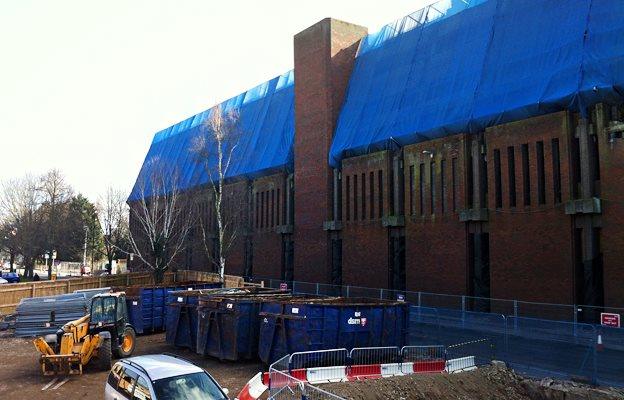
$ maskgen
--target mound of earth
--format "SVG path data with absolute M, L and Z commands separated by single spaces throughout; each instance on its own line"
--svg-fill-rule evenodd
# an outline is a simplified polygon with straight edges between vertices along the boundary
M 611 388 L 595 388 L 573 382 L 559 382 L 551 379 L 537 380 L 523 378 L 507 368 L 502 364 L 498 364 L 471 371 L 452 374 L 423 374 L 348 382 L 324 384 L 321 388 L 346 399 L 361 400 L 395 399 L 400 400 L 416 399 L 429 400 L 479 400 L 483 399 L 502 400 L 578 400 L 582 399 L 601 400 L 624 399 L 624 391 Z

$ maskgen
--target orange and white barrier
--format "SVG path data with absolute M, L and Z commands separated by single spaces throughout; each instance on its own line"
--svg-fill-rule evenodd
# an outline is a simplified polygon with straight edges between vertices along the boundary
M 268 388 L 268 377 L 265 372 L 265 379 L 267 383 L 263 382 L 263 372 L 258 372 L 243 388 L 239 394 L 236 398 L 238 400 L 255 400 L 259 398 Z

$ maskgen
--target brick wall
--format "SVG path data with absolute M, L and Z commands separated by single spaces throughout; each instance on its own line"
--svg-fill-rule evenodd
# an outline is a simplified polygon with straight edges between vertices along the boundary
M 430 141 L 404 147 L 404 176 L 406 243 L 406 277 L 408 290 L 462 294 L 467 294 L 466 257 L 466 225 L 458 220 L 458 212 L 465 207 L 465 181 L 466 143 L 464 135 L 457 135 L 448 138 Z M 433 198 L 432 191 L 431 178 L 433 178 Z
M 565 111 L 492 127 L 481 133 L 458 135 L 342 160 L 337 187 L 342 199 L 334 204 L 334 172 L 328 164 L 328 153 L 360 39 L 366 34 L 366 28 L 326 18 L 294 36 L 295 94 L 294 197 L 290 197 L 291 178 L 284 172 L 226 185 L 227 214 L 237 216 L 241 228 L 228 256 L 227 274 L 249 274 L 279 278 L 292 278 L 292 265 L 295 280 L 326 283 L 336 278 L 332 266 L 332 241 L 342 243 L 341 253 L 342 284 L 377 287 L 392 287 L 390 272 L 396 259 L 390 256 L 390 244 L 396 238 L 405 238 L 405 283 L 408 290 L 460 294 L 474 293 L 475 234 L 489 243 L 484 271 L 488 271 L 489 292 L 492 297 L 556 303 L 576 303 L 589 286 L 581 281 L 593 271 L 604 275 L 604 299 L 606 306 L 624 306 L 624 262 L 621 253 L 624 246 L 624 138 L 612 135 L 612 128 L 624 119 L 623 109 L 599 105 L 586 121 Z M 176 259 L 181 266 L 202 270 L 211 270 L 205 252 L 198 218 L 187 250 Z M 215 235 L 211 195 L 205 189 L 187 194 L 199 200 L 199 215 Z M 286 252 L 294 240 L 294 263 L 286 262 Z M 286 215 L 289 208 L 294 208 L 294 221 Z M 131 219 L 131 230 L 137 235 L 137 223 Z M 590 132 L 579 140 L 580 127 Z M 334 205 L 343 215 L 334 215 Z
M 624 307 L 624 258 L 622 254 L 624 247 L 624 139 L 616 137 L 612 139 L 611 135 L 605 129 L 612 120 L 624 121 L 624 113 L 622 108 L 605 107 L 599 106 L 598 111 L 600 115 L 596 118 L 598 127 L 597 136 L 599 147 L 601 205 L 602 209 L 601 248 L 603 254 L 604 272 L 604 287 L 605 305 L 613 307 Z
M 376 287 L 388 287 L 388 230 L 382 226 L 382 218 L 388 215 L 390 202 L 388 178 L 391 171 L 389 152 L 384 151 L 363 156 L 346 159 L 342 164 L 342 224 L 343 256 L 342 263 L 343 283 L 357 286 Z
M 493 297 L 559 303 L 572 303 L 574 299 L 574 273 L 572 247 L 572 229 L 570 216 L 564 213 L 563 201 L 570 199 L 569 162 L 568 144 L 571 132 L 568 113 L 561 112 L 498 126 L 486 130 L 488 169 L 488 187 L 491 287 Z M 556 185 L 552 158 L 558 154 L 559 172 Z M 515 206 L 510 192 L 514 189 L 510 184 L 510 173 L 515 180 Z M 524 171 L 529 171 L 529 178 L 525 180 Z M 496 182 L 500 179 L 499 189 Z M 528 164 L 524 159 L 528 155 Z
M 253 182 L 252 216 L 253 246 L 253 274 L 264 277 L 282 278 L 282 236 L 277 232 L 277 228 L 285 223 L 285 214 L 286 210 L 285 199 L 285 191 L 286 177 L 285 173 L 279 173 L 257 179 Z
M 322 229 L 324 221 L 329 220 L 331 213 L 331 200 L 332 172 L 328 164 L 328 152 L 359 41 L 367 33 L 366 28 L 327 18 L 294 36 L 295 104 L 295 136 L 294 151 L 295 161 L 294 182 L 295 188 L 294 275 L 297 280 L 326 282 L 330 282 L 330 267 L 328 241 L 328 234 Z

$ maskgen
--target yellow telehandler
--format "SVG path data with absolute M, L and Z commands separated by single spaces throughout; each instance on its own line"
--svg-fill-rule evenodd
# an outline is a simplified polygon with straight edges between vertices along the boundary
M 135 329 L 128 322 L 128 317 L 124 292 L 98 294 L 92 298 L 90 314 L 66 324 L 56 333 L 35 339 L 34 344 L 36 348 L 41 354 L 40 361 L 42 369 L 44 375 L 63 374 L 81 374 L 84 365 L 91 363 L 97 370 L 110 370 L 113 354 L 119 358 L 128 357 L 133 353 L 136 343 L 136 336 Z

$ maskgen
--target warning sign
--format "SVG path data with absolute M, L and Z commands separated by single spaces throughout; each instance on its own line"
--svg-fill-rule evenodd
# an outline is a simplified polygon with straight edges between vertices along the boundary
M 619 328 L 620 326 L 620 320 L 621 322 L 620 314 L 610 313 L 601 313 L 601 325 L 604 326 L 611 327 L 615 327 Z

